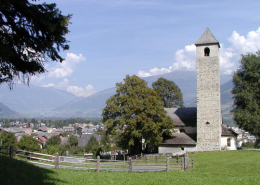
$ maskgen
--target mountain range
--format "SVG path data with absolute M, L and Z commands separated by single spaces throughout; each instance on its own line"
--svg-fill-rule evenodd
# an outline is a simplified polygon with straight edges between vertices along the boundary
M 66 91 L 57 89 L 53 87 L 39 87 L 31 85 L 29 87 L 25 85 L 16 84 L 12 91 L 10 90 L 7 85 L 0 85 L 0 101 L 11 109 L 26 116 L 33 117 L 101 117 L 102 110 L 105 106 L 105 102 L 110 96 L 114 95 L 116 91 L 115 86 L 87 97 L 78 97 Z M 148 86 L 149 86 L 160 77 L 162 77 L 175 82 L 180 88 L 182 90 L 185 106 L 196 106 L 196 71 L 174 71 L 166 74 L 141 78 L 147 81 Z M 220 75 L 221 85 L 221 90 L 222 112 L 228 114 L 233 102 L 232 97 L 230 92 L 232 87 L 231 75 Z
M 24 117 L 24 116 L 12 110 L 8 107 L 2 103 L 0 101 L 0 118 L 17 118 Z
M 0 102 L 7 106 L 14 111 L 30 117 L 39 116 L 47 112 L 51 111 L 55 108 L 75 99 L 76 96 L 66 91 L 57 89 L 53 87 L 40 87 L 32 85 L 29 86 L 21 84 L 15 84 L 11 90 L 7 84 L 2 84 L 0 87 Z

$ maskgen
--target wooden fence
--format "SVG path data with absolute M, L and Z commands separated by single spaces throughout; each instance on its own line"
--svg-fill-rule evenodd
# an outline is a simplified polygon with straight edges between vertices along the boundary
M 193 168 L 193 159 L 188 157 L 188 155 L 180 156 L 148 156 L 136 157 L 135 159 L 127 158 L 127 161 L 120 160 L 116 160 L 100 159 L 99 155 L 96 159 L 76 158 L 72 157 L 60 156 L 57 152 L 56 155 L 51 155 L 14 149 L 12 146 L 9 148 L 5 148 L 0 146 L 0 154 L 8 155 L 12 158 L 15 157 L 16 159 L 25 161 L 33 164 L 37 166 L 50 168 L 61 169 L 86 170 L 93 170 L 97 172 L 102 171 L 123 171 L 127 172 L 140 171 L 167 171 L 179 169 L 184 171 Z

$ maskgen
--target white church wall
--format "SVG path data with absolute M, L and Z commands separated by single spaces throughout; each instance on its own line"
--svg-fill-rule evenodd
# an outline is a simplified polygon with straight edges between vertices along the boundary
M 174 153 L 181 152 L 181 150 L 182 152 L 181 147 L 176 147 L 169 145 L 162 145 L 164 146 L 159 146 L 158 148 L 158 152 L 161 153 Z
M 221 139 L 221 149 L 233 150 L 237 150 L 237 139 L 234 137 L 222 136 Z M 230 146 L 228 146 L 228 139 L 230 139 Z
M 196 146 L 182 146 L 184 147 L 180 146 L 164 145 L 163 146 L 159 146 L 158 148 L 158 152 L 161 153 L 173 153 L 188 152 L 193 152 L 197 151 L 197 150 Z

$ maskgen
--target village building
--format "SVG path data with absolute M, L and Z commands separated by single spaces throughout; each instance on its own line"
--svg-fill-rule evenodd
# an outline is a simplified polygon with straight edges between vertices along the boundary
M 175 131 L 172 138 L 165 140 L 159 144 L 159 148 L 158 149 L 159 153 L 168 153 L 192 151 L 209 151 L 225 149 L 236 150 L 237 141 L 236 138 L 237 134 L 224 125 L 222 125 L 220 90 L 220 72 L 219 51 L 220 45 L 208 28 L 205 31 L 195 44 L 196 48 L 197 91 L 197 107 L 177 108 L 166 108 L 167 113 L 173 120 L 175 127 Z
M 73 133 L 74 131 L 74 127 L 63 127 L 63 132 L 69 132 Z

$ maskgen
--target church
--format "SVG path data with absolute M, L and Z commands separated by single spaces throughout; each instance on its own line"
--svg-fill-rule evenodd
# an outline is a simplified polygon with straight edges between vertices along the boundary
M 207 28 L 195 44 L 196 48 L 196 59 L 197 81 L 197 107 L 175 108 L 166 108 L 167 113 L 173 121 L 175 126 L 175 131 L 172 138 L 165 140 L 159 144 L 158 153 L 171 153 L 183 151 L 185 152 L 198 151 L 214 151 L 223 149 L 232 150 L 236 150 L 236 133 L 222 124 L 220 85 L 220 66 L 219 51 L 220 45 L 208 28 Z

